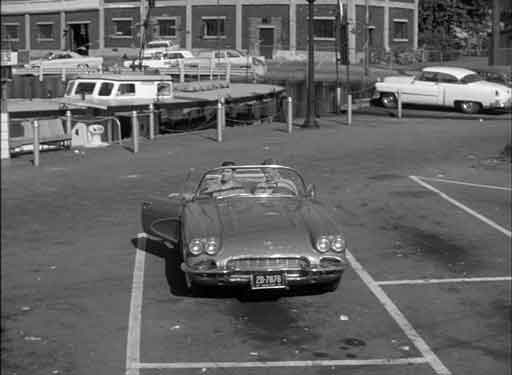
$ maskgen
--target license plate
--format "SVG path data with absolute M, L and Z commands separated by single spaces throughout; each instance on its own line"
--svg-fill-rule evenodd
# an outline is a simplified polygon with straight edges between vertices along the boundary
M 286 288 L 286 283 L 285 274 L 281 272 L 267 272 L 263 273 L 256 273 L 252 274 L 251 279 L 251 289 L 263 289 L 282 288 Z

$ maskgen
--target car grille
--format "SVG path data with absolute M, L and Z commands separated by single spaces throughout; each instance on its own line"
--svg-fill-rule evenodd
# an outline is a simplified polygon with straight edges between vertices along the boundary
M 308 259 L 298 258 L 240 258 L 228 261 L 227 268 L 231 270 L 242 271 L 272 270 L 291 269 L 300 269 L 307 268 L 309 264 Z

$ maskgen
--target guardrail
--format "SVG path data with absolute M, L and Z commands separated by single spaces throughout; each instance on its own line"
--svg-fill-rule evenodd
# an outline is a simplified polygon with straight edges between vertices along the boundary
M 117 143 L 122 144 L 121 129 L 121 122 L 114 116 L 97 117 L 93 119 L 85 119 L 77 118 L 73 119 L 70 111 L 66 111 L 66 116 L 53 117 L 49 118 L 38 117 L 19 119 L 10 119 L 11 124 L 19 123 L 23 134 L 12 138 L 10 131 L 9 142 L 9 152 L 13 152 L 17 149 L 23 149 L 23 147 L 32 147 L 33 159 L 34 166 L 39 166 L 40 162 L 40 152 L 42 147 L 47 148 L 62 147 L 69 150 L 72 146 L 73 133 L 72 124 L 74 119 L 75 125 L 79 123 L 88 124 L 107 123 L 107 142 L 112 144 L 112 126 L 116 125 L 117 131 Z

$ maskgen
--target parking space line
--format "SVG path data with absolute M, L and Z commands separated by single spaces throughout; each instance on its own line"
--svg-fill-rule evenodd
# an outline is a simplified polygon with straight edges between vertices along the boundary
M 146 233 L 139 233 L 137 237 L 137 244 L 132 287 L 128 326 L 126 368 L 125 375 L 140 375 L 140 369 L 170 369 L 240 367 L 301 367 L 324 366 L 351 366 L 421 364 L 429 364 L 435 371 L 437 375 L 451 375 L 450 371 L 446 368 L 380 287 L 347 250 L 347 257 L 353 268 L 369 288 L 376 296 L 397 323 L 421 353 L 424 357 L 398 358 L 387 358 L 360 360 L 324 360 L 302 361 L 264 361 L 242 362 L 185 362 L 163 363 L 140 363 L 141 320 L 145 258 L 145 248 L 147 237 Z
M 238 368 L 261 367 L 269 368 L 270 367 L 314 367 L 337 366 L 361 366 L 384 365 L 406 365 L 427 363 L 427 359 L 422 357 L 413 357 L 409 358 L 385 359 L 351 360 L 328 360 L 294 361 L 262 361 L 240 362 L 187 362 L 165 363 L 144 363 L 132 364 L 141 369 L 175 369 L 214 368 Z
M 440 182 L 445 183 L 455 184 L 476 187 L 508 191 L 512 191 L 512 188 L 508 187 L 504 187 L 492 185 L 480 184 L 471 183 L 460 181 L 446 179 L 427 177 L 417 177 L 423 180 Z
M 458 207 L 492 227 L 497 230 L 501 232 L 510 238 L 512 238 L 512 232 L 504 228 L 498 224 L 461 203 L 450 197 L 441 191 L 430 185 L 420 179 L 422 177 L 413 176 L 409 176 L 412 180 L 426 188 L 436 193 L 449 202 Z
M 376 282 L 377 285 L 399 285 L 422 284 L 428 284 L 451 283 L 460 283 L 483 282 L 493 282 L 508 281 L 512 281 L 512 277 L 507 276 L 505 277 L 485 277 L 463 278 L 457 278 L 435 279 L 423 279 L 401 280 L 377 281 Z
M 406 335 L 425 358 L 437 375 L 451 375 L 451 373 L 448 369 L 435 354 L 398 308 L 371 276 L 354 257 L 347 249 L 347 258 L 354 270 L 377 298 Z
M 143 286 L 145 259 L 145 252 L 146 236 L 144 232 L 137 235 L 137 245 L 134 269 L 128 326 L 126 358 L 126 370 L 125 375 L 139 375 L 139 368 L 135 364 L 139 363 L 140 359 L 140 344 L 141 322 L 142 299 L 143 293 Z

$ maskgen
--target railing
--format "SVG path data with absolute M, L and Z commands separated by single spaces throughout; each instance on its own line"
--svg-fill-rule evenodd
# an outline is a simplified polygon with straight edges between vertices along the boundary
M 28 67 L 17 67 L 13 69 L 13 74 L 18 75 L 31 75 L 38 76 L 40 81 L 43 81 L 43 77 L 45 74 L 50 75 L 60 75 L 63 81 L 66 81 L 68 75 L 95 74 L 104 72 L 102 66 L 98 67 L 50 67 L 41 65 L 41 66 L 36 68 Z

